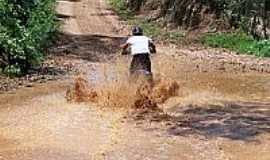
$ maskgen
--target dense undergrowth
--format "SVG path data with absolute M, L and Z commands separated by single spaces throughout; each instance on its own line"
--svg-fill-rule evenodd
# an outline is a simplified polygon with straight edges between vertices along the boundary
M 258 40 L 260 41 L 255 40 L 250 36 L 244 33 L 238 32 L 234 32 L 236 33 L 226 33 L 212 34 L 208 34 L 203 36 L 202 39 L 203 44 L 213 47 L 218 48 L 224 48 L 228 49 L 244 54 L 252 54 L 261 57 L 270 57 L 270 40 Z
M 6 74 L 14 76 L 14 75 L 18 76 L 27 73 L 28 70 L 34 66 L 39 65 L 43 58 L 44 54 L 44 48 L 49 45 L 56 30 L 58 25 L 55 20 L 55 8 L 56 0 L 26 0 L 22 1 L 16 0 L 0 0 L 0 71 Z

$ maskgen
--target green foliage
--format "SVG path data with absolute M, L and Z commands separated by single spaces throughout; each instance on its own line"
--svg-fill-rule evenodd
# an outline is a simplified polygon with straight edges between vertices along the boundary
M 254 40 L 251 36 L 246 35 L 245 33 L 241 33 L 237 32 L 238 33 L 228 33 L 212 34 L 208 34 L 203 36 L 202 38 L 202 42 L 207 45 L 213 47 L 225 48 L 230 49 L 237 52 L 245 54 L 251 54 L 262 57 L 270 57 L 270 40 L 264 40 L 258 41 Z
M 270 57 L 270 40 L 263 40 L 255 43 L 251 46 L 250 47 L 251 52 L 258 56 L 265 57 Z
M 132 25 L 138 25 L 143 28 L 145 35 L 158 39 L 159 39 L 172 42 L 172 43 L 176 43 L 180 41 L 183 38 L 184 34 L 178 31 L 169 31 L 164 29 L 157 23 L 148 21 L 144 19 L 136 18 L 138 19 L 131 20 L 130 23 Z
M 37 65 L 42 61 L 43 57 L 43 48 L 49 44 L 51 37 L 56 30 L 57 29 L 57 25 L 55 21 L 55 9 L 54 11 L 55 0 L 27 0 L 23 1 L 11 0 L 0 0 L 0 59 L 6 63 L 0 65 L 3 69 L 5 73 L 13 75 L 19 75 L 27 72 L 30 67 Z
M 120 17 L 125 20 L 131 25 L 137 25 L 143 28 L 145 35 L 149 36 L 150 37 L 154 37 L 157 39 L 167 40 L 174 43 L 178 42 L 183 38 L 183 34 L 181 32 L 177 31 L 167 31 L 162 28 L 159 24 L 151 21 L 149 21 L 143 18 L 135 17 L 135 16 L 132 12 L 132 11 L 127 8 L 125 1 L 121 0 L 109 0 L 109 1 L 111 5 Z
M 134 15 L 127 7 L 125 1 L 121 0 L 108 0 L 110 4 L 113 8 L 123 20 L 127 20 L 132 19 Z
M 241 27 L 246 33 L 250 33 L 254 38 L 259 39 L 267 39 L 268 37 L 267 29 L 269 26 L 270 0 L 233 0 L 235 1 L 227 0 L 223 0 L 224 8 L 223 6 L 223 11 L 230 21 L 230 24 L 235 27 Z M 261 28 L 259 32 L 258 30 L 258 26 L 260 26 L 259 28 Z
M 4 71 L 2 72 L 12 77 L 15 76 L 17 76 L 21 74 L 21 70 L 19 66 L 17 65 L 7 65 L 9 66 L 5 67 Z
M 157 24 L 152 22 L 148 22 L 142 19 L 137 19 L 133 21 L 131 21 L 132 26 L 133 25 L 138 25 L 143 28 L 144 32 L 145 35 L 153 37 L 157 37 L 161 35 L 162 31 L 162 28 Z
M 270 52 L 269 47 L 270 40 L 265 40 L 257 41 L 253 39 L 259 36 L 259 39 L 263 36 L 255 31 L 260 20 L 264 20 L 270 16 L 264 17 L 263 13 L 270 9 L 265 5 L 270 4 L 269 0 L 233 0 L 235 1 L 227 0 L 206 0 L 199 3 L 210 6 L 216 13 L 218 15 L 222 15 L 226 17 L 230 20 L 230 25 L 236 28 L 241 28 L 245 33 L 242 32 L 232 33 L 210 34 L 203 36 L 202 41 L 207 45 L 214 47 L 219 47 L 226 48 L 242 53 L 253 54 L 257 56 L 270 57 Z M 128 21 L 130 25 L 137 25 L 141 26 L 144 30 L 146 35 L 164 40 L 168 40 L 171 42 L 179 42 L 183 38 L 183 34 L 178 31 L 169 31 L 165 30 L 157 23 L 141 18 L 135 17 L 132 12 L 127 6 L 125 0 L 109 0 L 111 5 L 116 11 L 123 19 Z M 262 27 L 266 27 L 268 21 L 262 21 Z M 250 32 L 252 36 L 246 34 Z M 166 0 L 172 2 L 175 0 Z M 263 30 L 258 32 L 264 32 Z

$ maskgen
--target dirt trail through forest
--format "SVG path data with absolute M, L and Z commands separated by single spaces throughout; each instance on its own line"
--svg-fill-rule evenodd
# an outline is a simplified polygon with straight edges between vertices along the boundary
M 27 160 L 31 159 L 46 160 L 85 160 L 108 159 L 117 160 L 121 159 L 136 160 L 165 160 L 169 159 L 178 160 L 270 160 L 270 76 L 266 73 L 261 73 L 245 70 L 240 66 L 217 62 L 209 57 L 210 61 L 192 53 L 187 55 L 172 47 L 166 46 L 160 46 L 159 54 L 153 57 L 153 66 L 156 77 L 169 77 L 178 81 L 180 85 L 179 96 L 171 99 L 161 106 L 165 111 L 139 111 L 130 113 L 127 108 L 102 108 L 93 104 L 86 103 L 76 104 L 67 102 L 65 98 L 65 91 L 72 82 L 72 77 L 62 80 L 20 89 L 14 93 L 0 95 L 0 160 Z M 59 1 L 58 8 L 59 15 L 64 21 L 62 34 L 53 51 L 56 54 L 63 55 L 78 69 L 96 76 L 100 68 L 106 68 L 110 70 L 110 65 L 114 65 L 115 55 L 122 40 L 123 27 L 113 12 L 109 10 L 104 0 L 83 0 L 79 1 Z M 128 57 L 124 57 L 119 60 L 124 67 L 128 67 Z

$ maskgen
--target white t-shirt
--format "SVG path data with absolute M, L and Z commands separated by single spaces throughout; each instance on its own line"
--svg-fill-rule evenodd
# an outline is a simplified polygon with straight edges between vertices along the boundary
M 127 40 L 127 43 L 131 45 L 131 53 L 132 55 L 143 54 L 148 53 L 148 54 L 150 53 L 149 46 L 149 42 L 153 41 L 149 38 L 145 36 L 133 36 L 131 37 Z

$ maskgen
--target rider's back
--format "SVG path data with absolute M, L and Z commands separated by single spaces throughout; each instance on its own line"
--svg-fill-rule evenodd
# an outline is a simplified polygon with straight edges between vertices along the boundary
M 127 43 L 130 44 L 131 49 L 131 53 L 132 55 L 143 54 L 149 54 L 150 52 L 149 48 L 149 44 L 151 40 L 151 39 L 145 36 L 133 36 L 128 39 Z

